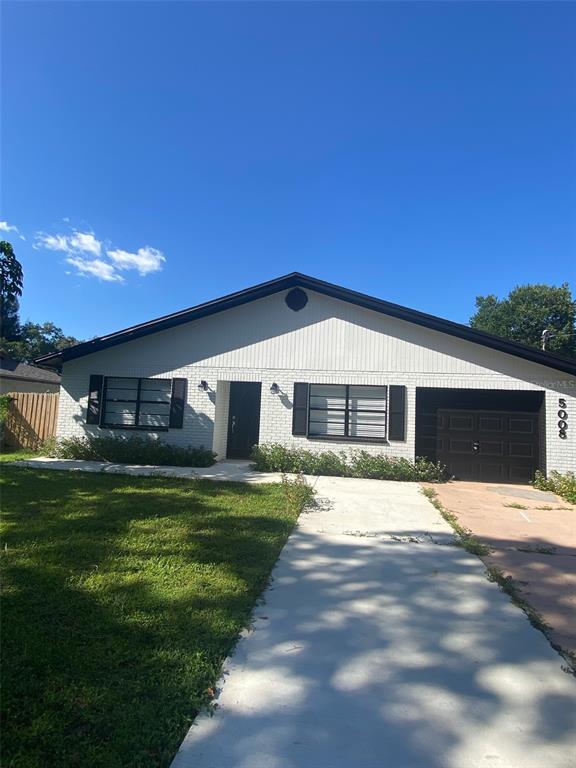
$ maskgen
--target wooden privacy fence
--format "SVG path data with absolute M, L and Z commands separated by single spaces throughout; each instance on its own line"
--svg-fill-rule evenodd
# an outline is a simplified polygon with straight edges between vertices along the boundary
M 26 448 L 37 449 L 42 442 L 56 434 L 59 393 L 10 393 L 10 400 L 5 427 L 5 442 L 7 446 L 18 448 Z

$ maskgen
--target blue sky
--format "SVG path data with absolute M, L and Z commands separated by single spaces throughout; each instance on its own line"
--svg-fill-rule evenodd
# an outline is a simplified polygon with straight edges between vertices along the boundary
M 22 319 L 51 320 L 80 339 L 102 334 L 297 270 L 396 302 L 462 322 L 469 320 L 476 294 L 505 294 L 518 283 L 573 281 L 576 276 L 576 48 L 576 6 L 571 3 L 376 3 L 4 2 L 3 9 L 1 221 L 19 228 L 8 233 L 25 268 L 25 291 L 21 306 Z

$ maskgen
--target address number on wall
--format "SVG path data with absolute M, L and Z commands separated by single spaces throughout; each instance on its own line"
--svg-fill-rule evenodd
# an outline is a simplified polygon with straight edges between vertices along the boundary
M 559 408 L 558 412 L 559 422 L 558 420 L 559 437 L 562 439 L 567 439 L 567 431 L 568 425 L 567 418 L 568 420 L 567 404 L 565 398 L 559 398 L 558 403 Z

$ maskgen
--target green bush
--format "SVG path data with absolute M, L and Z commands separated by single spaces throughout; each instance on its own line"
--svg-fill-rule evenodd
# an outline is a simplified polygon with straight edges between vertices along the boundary
M 316 453 L 308 450 L 289 448 L 280 444 L 274 443 L 255 446 L 251 457 L 255 469 L 259 471 L 352 477 L 402 481 L 420 481 L 441 482 L 448 479 L 445 467 L 423 458 L 418 458 L 413 462 L 404 458 L 398 458 L 381 455 L 373 455 L 364 450 L 335 452 L 329 451 Z
M 299 513 L 307 507 L 312 506 L 314 500 L 315 492 L 311 486 L 307 483 L 303 475 L 299 473 L 293 480 L 286 475 L 282 474 L 282 487 L 288 511 Z
M 68 438 L 44 444 L 43 451 L 46 455 L 58 458 L 69 459 L 92 460 L 107 462 L 151 465 L 205 467 L 210 466 L 215 463 L 216 454 L 209 449 L 177 446 L 165 443 L 159 440 L 135 436 L 127 437 L 98 437 L 89 436 Z
M 560 496 L 570 503 L 576 504 L 576 474 L 572 472 L 562 474 L 553 470 L 547 478 L 544 473 L 537 471 L 533 483 L 534 486 L 539 489 L 553 492 Z
M 359 478 L 370 478 L 383 480 L 406 481 L 422 481 L 439 482 L 447 480 L 445 468 L 441 464 L 436 464 L 427 459 L 418 456 L 414 462 L 404 458 L 397 458 L 380 455 L 373 455 L 365 451 L 359 451 L 351 454 L 350 459 L 350 475 Z

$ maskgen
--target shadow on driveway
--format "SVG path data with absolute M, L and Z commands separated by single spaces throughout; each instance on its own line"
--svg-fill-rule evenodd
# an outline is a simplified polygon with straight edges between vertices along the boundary
M 225 680 L 214 716 L 200 715 L 173 762 L 173 768 L 382 768 L 386 766 L 401 768 L 569 768 L 576 749 L 576 680 L 562 671 L 560 659 L 540 633 L 533 630 L 524 616 L 485 576 L 482 563 L 459 548 L 428 543 L 400 543 L 379 538 L 323 533 L 296 531 L 284 549 L 264 604 L 257 610 L 253 630 L 244 637 L 226 667 Z M 413 530 L 410 534 L 419 541 L 427 531 Z
M 444 507 L 455 514 L 463 527 L 470 529 L 478 540 L 488 545 L 493 551 L 483 559 L 487 564 L 496 565 L 520 586 L 523 595 L 542 616 L 551 629 L 548 633 L 551 641 L 565 650 L 576 653 L 576 507 L 549 492 L 543 492 L 528 486 L 502 486 L 468 482 L 453 482 L 434 486 L 438 499 Z

